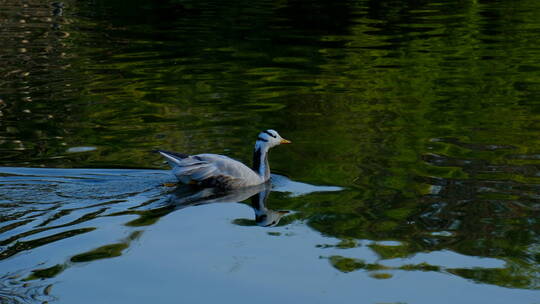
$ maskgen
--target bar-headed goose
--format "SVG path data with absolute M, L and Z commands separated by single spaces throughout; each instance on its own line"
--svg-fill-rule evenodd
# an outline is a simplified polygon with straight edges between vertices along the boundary
M 223 155 L 213 154 L 204 154 L 190 155 L 181 153 L 159 150 L 158 152 L 165 157 L 171 167 L 174 174 L 182 183 L 191 184 L 195 184 L 206 187 L 216 187 L 224 189 L 234 189 L 262 184 L 270 180 L 270 170 L 268 160 L 268 153 L 270 148 L 283 144 L 288 144 L 292 142 L 282 138 L 275 130 L 270 129 L 260 133 L 256 141 L 253 156 L 253 167 L 251 168 L 238 161 Z

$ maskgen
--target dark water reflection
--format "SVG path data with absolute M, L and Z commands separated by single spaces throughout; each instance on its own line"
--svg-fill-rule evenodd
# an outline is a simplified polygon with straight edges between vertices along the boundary
M 268 257 L 267 263 L 314 266 L 319 273 L 297 271 L 290 276 L 310 275 L 309 279 L 334 277 L 335 273 L 317 269 L 321 263 L 339 274 L 335 285 L 325 285 L 334 297 L 340 292 L 343 300 L 352 299 L 350 284 L 360 282 L 369 288 L 366 302 L 437 302 L 454 292 L 443 289 L 439 295 L 409 295 L 405 286 L 407 280 L 422 282 L 438 291 L 443 285 L 466 290 L 458 302 L 474 302 L 475 294 L 491 294 L 490 302 L 505 299 L 532 304 L 531 292 L 539 288 L 540 145 L 539 140 L 540 47 L 538 43 L 540 4 L 536 1 L 358 1 L 275 2 L 157 1 L 0 1 L 0 62 L 0 165 L 5 167 L 164 168 L 159 157 L 147 153 L 155 147 L 191 153 L 207 152 L 224 153 L 248 163 L 254 136 L 262 129 L 273 127 L 296 144 L 271 152 L 272 169 L 306 183 L 343 186 L 347 191 L 320 193 L 289 182 L 286 187 L 295 194 L 272 193 L 268 209 L 288 211 L 270 234 L 259 235 L 262 248 L 275 241 L 319 260 L 298 260 L 287 250 L 289 260 Z M 100 263 L 117 266 L 118 282 L 137 283 L 120 264 L 139 265 L 124 254 L 136 243 L 146 250 L 151 242 L 146 234 L 160 239 L 179 229 L 169 222 L 171 218 L 192 223 L 187 216 L 203 217 L 204 230 L 182 240 L 187 248 L 207 249 L 230 256 L 238 253 L 225 246 L 199 246 L 195 238 L 210 230 L 232 241 L 233 230 L 244 243 L 254 245 L 253 211 L 238 219 L 236 204 L 216 204 L 187 208 L 159 205 L 175 194 L 157 186 L 169 177 L 161 171 L 148 171 L 151 183 L 136 171 L 36 171 L 2 168 L 0 200 L 0 262 L 5 270 L 0 294 L 10 302 L 22 301 L 5 294 L 31 294 L 61 280 L 65 286 L 85 279 Z M 58 301 L 79 300 L 66 289 L 58 290 Z M 390 287 L 396 292 L 393 298 L 382 297 Z M 210 260 L 222 261 L 222 255 L 203 255 Z M 215 284 L 237 290 L 226 280 Z M 279 290 L 287 290 L 283 285 L 267 282 Z M 196 274 L 213 271 L 202 266 Z M 180 191 L 177 201 L 190 196 Z M 159 269 L 159 262 L 145 260 Z M 171 257 L 167 262 L 184 265 Z M 294 298 L 311 300 L 293 293 Z M 74 291 L 84 287 L 71 285 Z

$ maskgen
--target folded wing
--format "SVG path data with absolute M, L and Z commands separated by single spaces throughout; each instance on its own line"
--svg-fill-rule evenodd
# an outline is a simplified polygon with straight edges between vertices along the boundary
M 188 184 L 198 184 L 203 186 L 227 188 L 234 188 L 261 184 L 262 178 L 250 168 L 238 161 L 222 155 L 212 154 L 205 154 L 191 155 L 160 150 L 159 153 L 164 156 L 172 168 L 175 175 L 181 182 Z

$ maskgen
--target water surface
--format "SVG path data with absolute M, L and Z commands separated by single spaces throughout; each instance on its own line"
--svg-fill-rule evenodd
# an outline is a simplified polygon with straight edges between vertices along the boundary
M 540 49 L 540 4 L 536 1 L 318 1 L 256 2 L 228 1 L 68 1 L 4 1 L 0 3 L 0 76 L 0 297 L 5 303 L 74 302 L 204 302 L 227 299 L 243 302 L 309 301 L 317 303 L 361 301 L 367 303 L 538 303 L 540 275 L 540 146 L 539 135 Z M 194 193 L 163 186 L 172 179 L 160 157 L 149 152 L 156 148 L 192 153 L 208 152 L 226 154 L 249 164 L 255 135 L 266 128 L 274 128 L 295 144 L 277 148 L 269 155 L 275 184 L 265 203 L 268 210 L 285 211 L 275 225 L 257 226 L 257 209 L 249 196 L 239 203 L 219 203 L 220 197 L 210 203 L 185 202 Z

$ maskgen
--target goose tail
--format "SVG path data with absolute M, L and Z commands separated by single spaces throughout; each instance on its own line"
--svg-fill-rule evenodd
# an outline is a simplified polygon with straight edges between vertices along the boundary
M 182 160 L 189 157 L 189 155 L 187 154 L 162 150 L 155 150 L 154 152 L 161 154 L 167 161 L 172 168 L 178 167 L 182 165 L 181 164 Z

